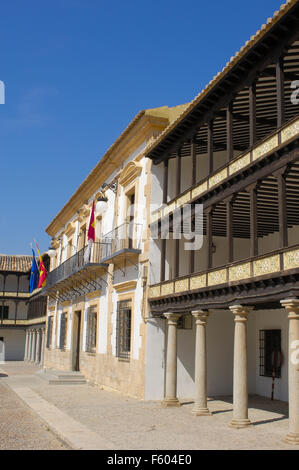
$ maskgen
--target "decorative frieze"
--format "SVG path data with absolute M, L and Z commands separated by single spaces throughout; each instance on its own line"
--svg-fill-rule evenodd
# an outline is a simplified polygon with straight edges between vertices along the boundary
M 193 199 L 198 196 L 204 192 L 208 189 L 208 182 L 206 181 L 201 184 L 200 184 L 192 190 L 192 199 Z
M 226 269 L 221 269 L 223 270 L 213 271 L 208 273 L 208 286 L 211 286 L 221 284 L 226 282 L 227 280 L 227 273 Z
M 206 275 L 205 274 L 196 276 L 190 278 L 190 290 L 193 290 L 202 288 L 206 287 Z
M 176 207 L 179 207 L 189 202 L 191 198 L 191 194 L 189 190 L 187 193 L 182 196 L 178 199 L 177 198 Z
M 276 135 L 269 139 L 264 142 L 255 149 L 253 151 L 253 160 L 255 160 L 266 154 L 278 146 L 278 136 L 276 133 Z
M 168 282 L 170 283 L 164 284 L 161 286 L 161 293 L 162 297 L 164 295 L 168 295 L 173 293 L 174 292 L 173 287 L 174 289 L 173 282 Z
M 214 186 L 224 180 L 227 176 L 228 168 L 224 168 L 224 169 L 217 173 L 209 179 L 209 188 L 213 187 Z
M 290 139 L 296 135 L 299 134 L 299 118 L 298 120 L 285 128 L 281 131 L 281 141 L 282 143 Z
M 294 268 L 298 268 L 299 266 L 299 249 L 297 249 L 297 250 L 285 252 L 283 255 L 283 260 L 284 270 L 292 269 Z
M 243 168 L 249 164 L 250 164 L 250 153 L 247 153 L 247 154 L 233 162 L 229 165 L 229 175 L 231 175 L 234 173 L 235 173 Z
M 235 266 L 231 266 L 229 269 L 229 281 L 235 281 L 249 278 L 251 275 L 251 271 L 250 262 Z
M 189 290 L 188 279 L 188 278 L 180 280 L 179 280 L 175 282 L 175 292 L 183 292 Z
M 279 255 L 276 255 L 256 260 L 253 262 L 253 266 L 254 276 L 257 276 L 275 272 L 280 271 L 280 257 Z
M 161 287 L 159 284 L 158 286 L 154 286 L 149 288 L 149 296 L 150 298 L 155 297 L 159 297 L 160 295 L 161 288 L 159 287 Z

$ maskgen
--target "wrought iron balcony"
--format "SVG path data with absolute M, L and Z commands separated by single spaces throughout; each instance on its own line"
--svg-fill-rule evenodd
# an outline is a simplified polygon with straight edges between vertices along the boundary
M 90 253 L 88 257 L 88 246 L 86 246 L 75 254 L 69 258 L 56 268 L 52 271 L 48 273 L 46 287 L 45 291 L 47 291 L 53 287 L 65 281 L 76 274 L 83 274 L 83 271 L 89 270 L 90 271 L 98 271 L 98 268 L 102 267 L 106 267 L 106 265 L 101 263 L 102 251 L 106 252 L 105 249 L 105 243 L 99 242 L 95 242 L 92 246 Z
M 101 259 L 102 262 L 112 262 L 115 258 L 131 256 L 137 255 L 141 253 L 142 228 L 142 224 L 131 222 L 126 222 L 103 236 L 102 258 Z

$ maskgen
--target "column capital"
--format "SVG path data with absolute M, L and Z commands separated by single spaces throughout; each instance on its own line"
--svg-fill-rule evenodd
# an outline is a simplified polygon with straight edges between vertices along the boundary
M 196 324 L 206 324 L 209 316 L 209 311 L 207 310 L 197 310 L 191 312 L 193 317 L 195 318 L 196 322 Z
M 168 323 L 169 324 L 173 324 L 177 325 L 177 323 L 181 315 L 182 314 L 178 314 L 170 312 L 167 312 L 163 314 L 166 319 L 167 319 Z
M 285 308 L 288 313 L 288 318 L 291 319 L 299 319 L 299 299 L 295 299 L 285 299 L 281 301 L 280 300 L 281 305 Z
M 250 306 L 234 305 L 232 306 L 230 306 L 229 309 L 231 310 L 235 317 L 234 320 L 236 322 L 245 322 L 247 321 L 248 313 L 252 311 L 253 309 L 254 308 Z

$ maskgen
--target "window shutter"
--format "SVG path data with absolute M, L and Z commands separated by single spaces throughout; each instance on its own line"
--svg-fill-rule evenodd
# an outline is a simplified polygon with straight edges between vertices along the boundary
M 61 313 L 60 331 L 60 339 L 59 346 L 60 344 L 60 349 L 62 349 L 65 347 L 65 343 L 66 327 L 66 315 L 64 312 L 62 315 Z

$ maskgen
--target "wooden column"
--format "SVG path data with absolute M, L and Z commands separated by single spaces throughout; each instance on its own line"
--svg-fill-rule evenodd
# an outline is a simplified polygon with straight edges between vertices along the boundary
M 206 227 L 207 247 L 207 252 L 206 250 L 207 256 L 207 269 L 213 268 L 212 267 L 212 254 L 213 256 L 212 249 L 212 244 L 213 240 L 212 233 L 212 219 L 213 207 L 209 207 L 206 211 Z
M 257 183 L 254 183 L 248 187 L 247 190 L 249 191 L 250 197 L 250 235 L 251 241 L 250 256 L 253 257 L 258 255 L 258 224 L 257 201 Z
M 178 150 L 176 156 L 176 196 L 178 196 L 180 194 L 181 190 L 181 150 Z
M 164 282 L 165 280 L 165 266 L 166 248 L 166 239 L 162 239 L 161 242 L 161 256 L 160 273 L 160 282 Z
M 195 251 L 193 248 L 189 253 L 189 274 L 190 274 L 194 273 L 195 267 Z M 191 224 L 191 231 L 195 232 L 195 221 L 193 225 L 193 219 L 194 209 L 192 206 L 192 212 L 191 221 L 190 226 Z
M 226 233 L 227 237 L 228 257 L 228 261 L 229 263 L 233 262 L 234 258 L 233 245 L 233 204 L 234 196 L 230 196 L 225 202 L 226 202 Z
M 173 278 L 175 278 L 179 277 L 180 255 L 180 239 L 178 238 L 174 238 L 174 257 L 173 255 L 174 263 Z M 173 219 L 173 225 L 174 227 L 173 232 L 173 236 L 177 235 L 178 237 L 181 232 L 181 228 L 182 211 L 181 209 L 177 209 L 174 214 Z
M 228 106 L 227 108 L 226 115 L 226 119 L 227 139 L 227 161 L 230 161 L 233 157 L 233 101 L 231 101 Z
M 284 74 L 283 61 L 283 57 L 279 57 L 276 63 L 276 82 L 277 104 L 277 128 L 280 128 L 283 124 L 285 120 L 285 114 L 284 91 Z
M 211 174 L 212 173 L 214 168 L 213 163 L 213 120 L 210 120 L 207 125 L 208 125 L 207 145 L 209 170 L 209 174 Z
M 191 149 L 192 167 L 192 186 L 196 184 L 197 179 L 196 175 L 197 173 L 197 169 L 196 150 L 196 146 L 195 135 L 191 140 Z
M 256 142 L 256 82 L 254 82 L 250 85 L 249 90 L 249 119 L 250 141 L 249 143 L 250 147 L 254 146 Z
M 163 177 L 163 204 L 167 204 L 168 196 L 168 174 L 169 160 L 168 158 L 164 160 Z M 161 244 L 161 253 L 160 274 L 160 282 L 166 281 L 165 280 L 165 269 L 166 247 L 166 239 L 162 237 Z M 162 236 L 162 231 L 160 226 L 160 233 Z
M 7 278 L 6 274 L 3 274 L 3 297 L 5 296 L 6 280 L 6 276 Z M 4 311 L 4 305 L 5 301 L 4 298 L 2 302 L 2 307 L 1 322 L 3 325 Z
M 17 275 L 17 295 L 18 297 L 19 289 L 20 275 Z M 16 323 L 17 318 L 18 306 L 18 301 L 16 301 L 15 316 L 15 325 Z
M 163 179 L 163 204 L 167 204 L 168 194 L 168 172 L 169 160 L 168 157 L 165 161 L 164 159 Z
M 288 238 L 287 215 L 287 206 L 286 183 L 286 168 L 284 167 L 273 174 L 277 178 L 278 190 L 278 202 L 279 224 L 279 230 L 280 248 L 288 247 Z

